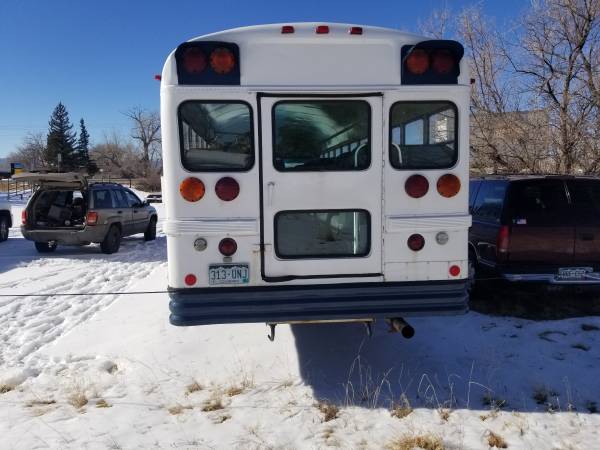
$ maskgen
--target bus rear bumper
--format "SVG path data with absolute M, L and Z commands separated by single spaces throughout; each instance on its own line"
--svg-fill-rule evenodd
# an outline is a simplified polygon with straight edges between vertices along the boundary
M 186 326 L 229 323 L 276 322 L 334 320 L 348 320 L 364 318 L 378 318 L 405 317 L 422 315 L 462 314 L 468 312 L 468 297 L 465 280 L 437 281 L 392 283 L 393 282 L 271 286 L 212 288 L 169 289 L 170 303 L 170 323 L 177 326 Z

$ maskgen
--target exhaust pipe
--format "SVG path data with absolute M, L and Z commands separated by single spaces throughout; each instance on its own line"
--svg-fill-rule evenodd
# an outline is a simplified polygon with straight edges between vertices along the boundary
M 390 332 L 399 332 L 404 338 L 409 339 L 413 337 L 415 333 L 415 329 L 402 318 L 391 318 L 386 320 L 390 327 Z

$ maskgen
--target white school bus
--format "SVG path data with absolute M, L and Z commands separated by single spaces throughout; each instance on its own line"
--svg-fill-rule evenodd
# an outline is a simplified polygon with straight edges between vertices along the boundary
M 469 76 L 461 44 L 448 40 L 434 40 L 389 29 L 339 24 L 296 23 L 239 28 L 207 35 L 183 43 L 167 57 L 161 77 L 161 105 L 166 223 L 171 324 L 183 326 L 221 323 L 323 321 L 394 319 L 421 314 L 454 314 L 466 312 L 468 267 L 467 234 L 472 220 L 468 212 Z

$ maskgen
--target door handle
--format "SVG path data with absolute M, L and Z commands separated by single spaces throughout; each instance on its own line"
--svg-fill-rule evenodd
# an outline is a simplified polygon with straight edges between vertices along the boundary
M 273 201 L 274 191 L 275 182 L 271 181 L 267 183 L 267 195 L 268 205 L 271 206 L 272 206 Z

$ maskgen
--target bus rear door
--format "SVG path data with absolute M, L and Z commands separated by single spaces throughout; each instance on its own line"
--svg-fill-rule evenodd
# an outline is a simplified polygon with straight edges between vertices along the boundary
M 380 95 L 356 96 L 293 97 L 289 98 L 264 95 L 259 95 L 261 130 L 260 160 L 261 168 L 261 212 L 262 278 L 267 281 L 284 281 L 300 278 L 352 278 L 361 277 L 359 281 L 382 280 L 382 266 L 381 210 L 382 204 L 382 101 Z

